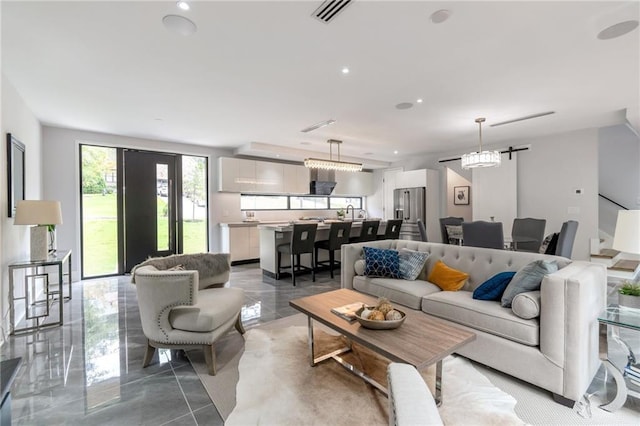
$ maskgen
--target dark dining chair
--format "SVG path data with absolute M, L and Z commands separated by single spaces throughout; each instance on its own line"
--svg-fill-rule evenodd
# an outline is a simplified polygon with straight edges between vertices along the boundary
M 467 246 L 500 249 L 504 249 L 504 239 L 502 222 L 473 221 L 473 222 L 462 222 L 463 240 L 463 245 Z
M 379 226 L 380 221 L 377 220 L 373 221 L 363 221 L 362 223 L 360 235 L 355 237 L 350 238 L 349 243 L 355 243 L 362 242 L 373 241 L 377 239 L 377 233 Z
M 319 265 L 329 266 L 331 278 L 335 278 L 333 271 L 335 266 L 339 266 L 341 262 L 335 262 L 335 251 L 340 249 L 343 244 L 348 244 L 349 242 L 352 222 L 337 222 L 331 223 L 328 240 L 315 241 L 315 257 L 316 261 L 315 264 L 317 270 Z M 318 258 L 319 249 L 327 250 L 329 253 L 329 261 L 319 261 Z
M 403 220 L 401 219 L 395 219 L 393 220 L 388 220 L 386 223 L 385 230 L 384 234 L 378 235 L 377 239 L 381 240 L 394 239 L 399 239 L 401 227 Z
M 513 220 L 512 233 L 512 248 L 517 251 L 538 252 L 544 238 L 544 234 L 546 223 L 546 219 L 524 218 L 517 218 Z
M 445 217 L 439 219 L 442 238 L 442 242 L 445 244 L 450 244 L 449 236 L 446 227 L 448 225 L 460 226 L 464 222 L 464 218 L 460 217 Z
M 421 219 L 417 219 L 417 223 L 419 232 L 421 237 L 421 241 L 424 242 L 428 242 L 428 239 L 426 229 L 424 222 L 423 223 Z
M 313 283 L 315 280 L 315 255 L 314 246 L 317 227 L 317 223 L 309 224 L 294 224 L 290 242 L 281 244 L 277 246 L 277 279 L 279 279 L 281 274 L 281 259 L 283 253 L 290 255 L 290 264 L 293 286 L 296 286 L 296 271 L 306 270 L 311 271 Z M 311 267 L 301 266 L 301 254 L 310 253 L 312 257 Z
M 556 248 L 555 255 L 562 256 L 567 258 L 571 258 L 572 251 L 579 223 L 573 220 L 568 221 L 563 223 L 561 230 L 558 237 Z

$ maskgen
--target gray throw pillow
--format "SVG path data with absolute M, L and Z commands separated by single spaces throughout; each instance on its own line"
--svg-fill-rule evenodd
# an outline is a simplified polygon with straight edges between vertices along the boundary
M 401 278 L 408 280 L 416 280 L 422 271 L 429 256 L 429 253 L 416 251 L 405 248 L 402 248 L 399 252 L 399 265 Z
M 540 291 L 529 292 L 521 293 L 515 296 L 512 302 L 512 310 L 514 314 L 523 319 L 532 319 L 540 316 Z
M 354 264 L 354 270 L 357 276 L 363 276 L 365 271 L 365 260 L 363 259 L 358 259 Z
M 525 292 L 539 290 L 541 285 L 542 280 L 545 275 L 558 271 L 558 266 L 555 261 L 543 260 L 537 260 L 526 265 L 519 270 L 508 285 L 503 294 L 501 301 L 501 307 L 510 308 L 513 300 L 516 295 Z

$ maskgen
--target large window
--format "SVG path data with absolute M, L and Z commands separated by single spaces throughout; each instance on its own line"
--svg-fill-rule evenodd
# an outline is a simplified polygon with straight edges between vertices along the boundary
M 345 209 L 348 205 L 352 205 L 356 210 L 363 208 L 362 197 L 336 197 L 305 195 L 304 196 L 268 195 L 261 195 L 241 194 L 241 210 L 245 211 L 262 210 L 336 210 Z

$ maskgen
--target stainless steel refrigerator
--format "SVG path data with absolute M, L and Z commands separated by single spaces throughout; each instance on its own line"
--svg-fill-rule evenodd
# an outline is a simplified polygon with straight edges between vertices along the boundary
M 417 223 L 417 219 L 421 219 L 426 225 L 425 211 L 426 207 L 425 202 L 425 187 L 416 187 L 412 188 L 400 188 L 394 190 L 394 219 L 403 219 L 400 235 L 400 239 L 415 240 L 421 240 Z

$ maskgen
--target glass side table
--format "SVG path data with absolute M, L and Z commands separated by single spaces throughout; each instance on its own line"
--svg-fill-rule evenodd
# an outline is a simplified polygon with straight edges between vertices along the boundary
M 71 250 L 57 250 L 57 252 L 49 254 L 47 259 L 34 261 L 30 260 L 13 262 L 8 265 L 9 276 L 10 334 L 34 331 L 44 327 L 63 325 L 63 301 L 71 299 L 72 293 L 71 283 L 72 279 Z M 22 291 L 18 292 L 14 284 L 14 276 L 15 270 L 26 269 L 32 272 L 25 273 Z M 24 318 L 27 325 L 19 328 L 16 324 L 16 309 L 20 305 L 24 310 Z M 58 282 L 49 283 L 48 266 L 56 267 Z M 52 305 L 58 301 L 58 314 L 57 321 L 49 321 Z M 64 294 L 64 276 L 68 276 L 68 296 Z M 67 262 L 68 270 L 66 275 L 63 270 L 63 266 Z
M 626 401 L 628 394 L 640 399 L 640 393 L 632 390 L 628 388 L 622 371 L 618 368 L 609 360 L 608 353 L 608 328 L 611 327 L 612 333 L 612 338 L 628 350 L 627 360 L 632 364 L 636 362 L 635 356 L 630 346 L 623 340 L 619 336 L 619 327 L 634 330 L 640 333 L 640 310 L 636 309 L 623 307 L 614 304 L 609 306 L 598 316 L 599 326 L 599 356 L 608 371 L 612 376 L 616 385 L 616 391 L 615 398 L 611 401 L 601 405 L 602 409 L 612 412 L 620 408 Z

